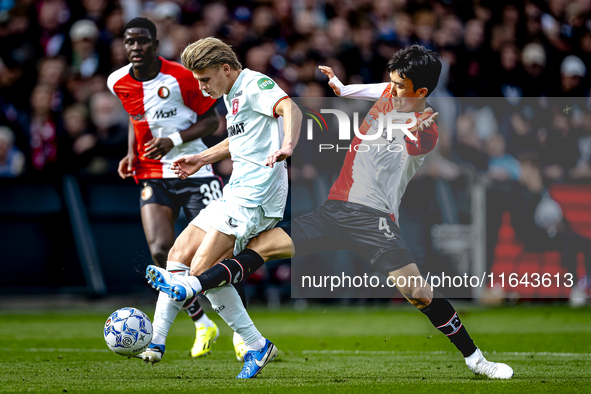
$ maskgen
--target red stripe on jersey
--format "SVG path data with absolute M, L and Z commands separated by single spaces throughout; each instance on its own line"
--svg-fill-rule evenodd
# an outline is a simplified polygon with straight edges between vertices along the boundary
M 284 100 L 289 98 L 289 96 L 285 96 L 278 100 L 273 107 L 273 116 L 276 118 L 280 117 L 279 116 L 276 112 L 276 108 L 279 103 Z
M 353 166 L 355 158 L 357 152 L 354 148 L 361 143 L 362 139 L 355 137 L 351 145 L 351 150 L 346 155 L 344 163 L 338 178 L 333 185 L 330 190 L 328 198 L 330 200 L 335 200 L 348 201 L 349 193 L 354 182 L 353 177 Z
M 432 114 L 428 112 L 418 113 L 414 112 L 417 118 L 417 125 L 410 130 L 417 139 L 418 140 L 414 141 L 405 136 L 404 141 L 405 139 L 408 155 L 415 156 L 426 154 L 434 149 L 438 140 L 438 126 L 434 123 L 429 127 L 418 133 L 418 125 Z
M 199 87 L 198 81 L 194 78 L 193 74 L 179 63 L 169 61 L 162 58 L 158 58 L 162 61 L 161 73 L 173 76 L 177 81 L 180 87 L 182 97 L 185 105 L 197 113 L 197 115 L 202 115 L 213 106 L 215 105 L 216 100 L 210 97 L 203 96 L 203 93 Z
M 144 91 L 142 82 L 136 80 L 128 74 L 114 84 L 113 89 L 116 94 L 120 99 L 126 111 L 129 115 L 135 131 L 135 149 L 136 158 L 134 163 L 135 173 L 134 178 L 136 182 L 140 179 L 162 178 L 163 171 L 161 162 L 157 160 L 144 158 L 145 150 L 145 144 L 153 138 L 148 122 L 146 118 L 144 103 Z

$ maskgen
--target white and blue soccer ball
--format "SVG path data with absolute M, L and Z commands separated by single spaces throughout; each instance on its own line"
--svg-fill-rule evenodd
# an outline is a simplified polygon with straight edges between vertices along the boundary
M 152 324 L 148 316 L 139 309 L 130 307 L 126 307 L 117 310 L 110 315 L 104 326 L 104 338 L 108 347 L 114 352 L 122 356 L 130 357 L 138 354 L 144 351 L 150 345 L 153 334 Z

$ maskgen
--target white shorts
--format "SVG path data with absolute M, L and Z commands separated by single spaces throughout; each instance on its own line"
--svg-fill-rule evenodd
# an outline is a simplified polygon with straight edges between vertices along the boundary
M 262 232 L 272 229 L 281 220 L 280 218 L 266 217 L 261 206 L 253 207 L 245 207 L 223 199 L 214 200 L 201 211 L 196 218 L 189 223 L 207 232 L 209 228 L 213 228 L 225 234 L 236 236 L 234 251 L 234 256 L 244 250 L 251 239 L 257 236 Z

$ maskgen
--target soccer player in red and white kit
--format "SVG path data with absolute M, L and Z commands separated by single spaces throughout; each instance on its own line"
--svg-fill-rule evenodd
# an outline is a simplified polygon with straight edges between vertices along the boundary
M 180 181 L 170 169 L 173 161 L 187 154 L 200 153 L 208 148 L 200 139 L 216 131 L 219 125 L 219 116 L 216 109 L 216 100 L 203 94 L 192 74 L 180 64 L 166 60 L 156 55 L 158 47 L 156 26 L 146 18 L 136 18 L 126 23 L 124 35 L 124 46 L 130 64 L 112 73 L 107 80 L 108 87 L 120 100 L 130 116 L 128 154 L 119 163 L 119 175 L 123 178 L 133 177 L 142 187 L 140 203 L 143 226 L 154 262 L 172 272 L 182 275 L 189 269 L 184 265 L 166 262 L 168 253 L 175 240 L 174 224 L 182 207 L 188 220 L 193 220 L 206 205 L 222 196 L 222 181 L 214 173 L 210 165 L 203 167 L 187 181 Z M 190 353 L 194 357 L 204 356 L 210 352 L 212 344 L 219 334 L 217 326 L 205 314 L 194 296 L 184 304 L 185 309 L 196 325 L 196 339 Z M 168 315 L 165 305 L 172 302 L 167 296 L 159 295 L 155 315 Z M 242 357 L 247 350 L 238 338 L 234 339 L 237 357 Z M 155 336 L 167 337 L 167 329 L 154 325 Z M 243 285 L 239 284 L 236 288 L 244 301 Z
M 437 114 L 427 107 L 426 98 L 436 87 L 441 69 L 439 55 L 418 45 L 413 45 L 397 52 L 388 63 L 391 82 L 369 85 L 342 85 L 330 68 L 321 66 L 320 70 L 330 78 L 329 84 L 337 95 L 377 101 L 369 112 L 359 130 L 362 135 L 381 133 L 382 135 L 362 149 L 354 148 L 364 143 L 358 136 L 353 140 L 338 178 L 330 190 L 328 201 L 312 212 L 294 220 L 292 227 L 279 227 L 263 233 L 251 241 L 243 252 L 233 258 L 222 261 L 197 277 L 203 291 L 227 282 L 238 274 L 242 280 L 255 271 L 266 261 L 284 258 L 305 256 L 319 251 L 351 249 L 398 285 L 403 282 L 408 286 L 398 288 L 408 301 L 426 315 L 434 326 L 451 340 L 465 358 L 466 365 L 476 374 L 498 379 L 510 379 L 513 375 L 513 369 L 505 364 L 487 361 L 472 340 L 449 301 L 441 295 L 435 296 L 432 287 L 425 281 L 409 280 L 422 276 L 400 233 L 398 225 L 398 206 L 408 183 L 424 160 L 425 155 L 434 149 L 438 140 Z M 411 139 L 400 130 L 394 130 L 390 140 L 385 130 L 379 130 L 379 116 L 395 111 L 401 113 L 414 113 L 418 123 L 410 130 L 417 140 Z

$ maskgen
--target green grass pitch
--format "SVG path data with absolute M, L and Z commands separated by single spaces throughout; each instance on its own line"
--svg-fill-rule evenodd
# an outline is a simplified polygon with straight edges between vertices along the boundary
M 276 312 L 253 308 L 250 313 L 261 332 L 275 343 L 280 350 L 279 357 L 254 380 L 240 381 L 234 378 L 243 366 L 234 359 L 229 328 L 211 312 L 222 332 L 210 356 L 197 360 L 190 359 L 188 352 L 193 340 L 194 326 L 186 316 L 180 314 L 170 333 L 165 358 L 157 366 L 147 365 L 137 359 L 122 358 L 108 350 L 102 336 L 102 327 L 109 314 L 119 307 L 132 305 L 118 305 L 108 309 L 104 307 L 83 309 L 26 311 L 0 310 L 0 392 L 142 392 L 239 393 L 243 392 L 276 393 L 306 392 L 365 393 L 576 393 L 591 392 L 591 310 L 587 308 L 573 310 L 564 305 L 494 308 L 460 307 L 461 318 L 477 344 L 490 360 L 506 362 L 515 369 L 515 377 L 507 382 L 477 378 L 466 367 L 460 353 L 429 322 L 421 313 L 406 306 L 374 308 L 314 307 L 302 312 L 286 308 Z M 152 317 L 153 308 L 139 307 Z

